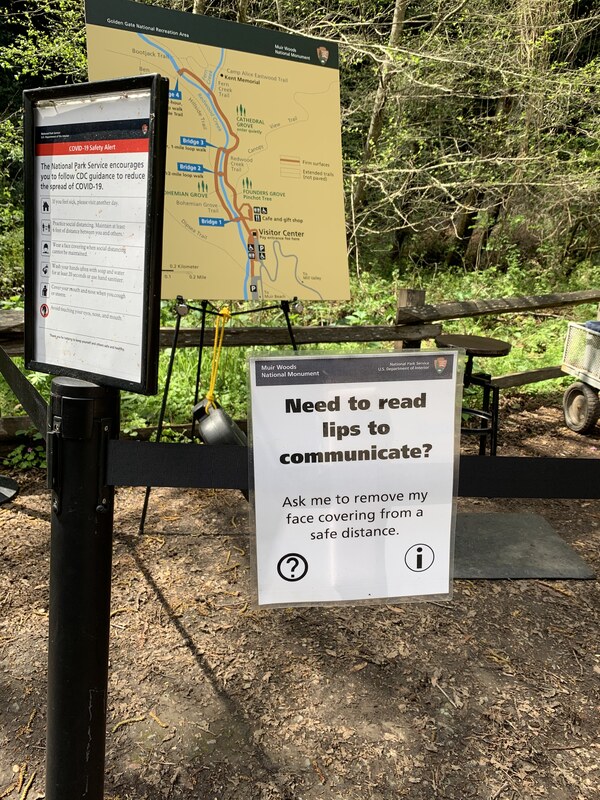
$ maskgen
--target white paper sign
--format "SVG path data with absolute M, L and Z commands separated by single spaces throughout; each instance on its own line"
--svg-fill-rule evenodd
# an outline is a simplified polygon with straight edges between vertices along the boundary
M 271 357 L 250 359 L 251 414 L 258 591 L 259 605 L 308 604 L 444 596 L 450 596 L 452 559 L 456 462 L 455 453 L 459 419 L 457 399 L 458 356 L 454 350 L 369 355 Z

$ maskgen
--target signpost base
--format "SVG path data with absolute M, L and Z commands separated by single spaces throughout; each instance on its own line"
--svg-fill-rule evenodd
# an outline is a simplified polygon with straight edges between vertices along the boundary
M 118 391 L 72 378 L 58 378 L 53 381 L 49 419 L 49 481 L 52 492 L 49 629 L 46 800 L 101 800 L 103 796 L 110 606 L 114 489 L 106 485 L 106 461 L 109 437 L 118 435 Z
M 553 580 L 568 579 L 592 579 L 596 576 L 591 568 L 570 545 L 559 536 L 542 516 L 532 513 L 503 513 L 495 511 L 488 513 L 461 513 L 457 515 L 455 544 L 454 577 L 460 579 L 549 579 Z
M 10 501 L 15 497 L 19 489 L 17 482 L 9 478 L 0 475 L 0 505 Z

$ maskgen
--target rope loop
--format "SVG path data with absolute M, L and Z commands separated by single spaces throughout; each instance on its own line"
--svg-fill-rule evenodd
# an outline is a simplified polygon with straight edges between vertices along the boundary
M 226 323 L 230 320 L 232 315 L 229 308 L 225 305 L 219 312 L 216 317 L 213 349 L 211 365 L 210 381 L 208 390 L 206 396 L 206 411 L 211 407 L 215 407 L 215 393 L 216 383 L 223 344 Z

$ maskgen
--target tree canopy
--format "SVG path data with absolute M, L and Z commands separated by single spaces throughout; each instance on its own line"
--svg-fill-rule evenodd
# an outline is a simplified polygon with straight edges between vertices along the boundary
M 532 265 L 567 277 L 583 261 L 598 261 L 600 238 L 597 213 L 600 197 L 600 8 L 595 0 L 324 0 L 162 0 L 153 4 L 333 39 L 341 48 L 342 120 L 349 251 L 357 268 L 400 272 L 417 267 L 427 270 L 456 265 L 474 270 L 488 265 Z M 0 235 L 19 227 L 22 207 L 20 134 L 22 90 L 28 87 L 86 80 L 83 4 L 78 0 L 15 0 L 0 12 Z

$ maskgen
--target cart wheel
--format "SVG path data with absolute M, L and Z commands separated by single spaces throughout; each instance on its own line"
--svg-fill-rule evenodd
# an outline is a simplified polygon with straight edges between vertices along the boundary
M 600 415 L 600 402 L 598 396 L 598 391 L 582 382 L 576 382 L 567 388 L 563 396 L 563 409 L 565 421 L 568 428 L 579 433 L 587 433 L 594 427 Z

